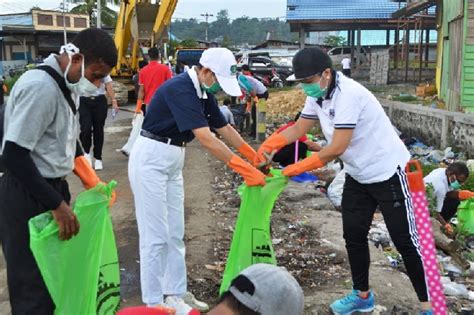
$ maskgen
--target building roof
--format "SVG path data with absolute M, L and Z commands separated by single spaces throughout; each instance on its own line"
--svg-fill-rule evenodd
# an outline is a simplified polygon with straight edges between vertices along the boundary
M 308 0 L 287 0 L 287 13 L 286 17 L 287 21 L 308 20 L 326 20 L 367 19 L 390 19 L 394 12 L 405 6 L 405 3 L 394 2 L 391 0 Z
M 22 26 L 33 26 L 33 23 L 32 14 L 28 12 L 29 13 L 8 14 L 4 15 L 0 15 L 0 30 L 2 30 L 4 26 L 9 25 L 9 26 L 13 25 Z

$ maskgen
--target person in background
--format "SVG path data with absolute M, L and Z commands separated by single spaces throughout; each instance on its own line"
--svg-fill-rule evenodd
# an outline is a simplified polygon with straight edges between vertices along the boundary
M 134 84 L 135 90 L 135 95 L 138 99 L 139 87 L 140 89 L 139 80 L 139 74 L 142 69 L 149 64 L 148 63 L 146 60 L 140 60 L 138 64 L 138 71 L 137 73 L 133 75 L 132 80 Z
M 85 188 L 89 189 L 95 186 L 101 181 L 82 154 L 82 150 L 77 138 L 79 125 L 76 111 L 77 106 L 72 100 L 81 95 L 95 93 L 102 79 L 108 75 L 117 62 L 117 51 L 113 40 L 105 31 L 98 29 L 87 29 L 78 33 L 72 42 L 61 47 L 59 54 L 52 54 L 44 60 L 42 67 L 47 67 L 51 73 L 57 73 L 58 80 L 44 70 L 37 69 L 29 70 L 21 76 L 13 87 L 5 108 L 4 132 L 2 145 L 5 173 L 0 179 L 0 237 L 7 268 L 7 279 L 12 315 L 50 315 L 55 313 L 55 307 L 30 248 L 30 238 L 28 226 L 29 219 L 50 210 L 59 230 L 59 239 L 68 240 L 79 232 L 79 222 L 70 205 L 71 196 L 66 178 L 73 172 L 80 178 Z M 59 83 L 68 89 L 62 90 Z M 69 294 L 66 287 L 63 294 Z
M 438 168 L 432 171 L 426 176 L 424 178 L 425 185 L 431 184 L 434 189 L 434 194 L 437 202 L 435 218 L 441 223 L 447 233 L 451 235 L 453 234 L 453 229 L 449 222 L 452 217 L 456 214 L 460 201 L 472 198 L 474 198 L 474 192 L 466 190 L 460 190 L 461 186 L 466 182 L 469 176 L 469 170 L 465 163 L 461 162 L 454 162 L 446 168 Z
M 231 283 L 229 290 L 223 293 L 218 304 L 206 314 L 214 315 L 302 315 L 304 310 L 304 297 L 302 289 L 294 277 L 287 271 L 280 267 L 268 264 L 254 264 L 241 272 Z
M 263 83 L 251 76 L 247 76 L 242 73 L 238 75 L 238 81 L 247 102 L 247 113 L 250 109 L 252 121 L 251 126 L 251 131 L 249 136 L 254 137 L 256 136 L 257 113 L 257 109 L 256 107 L 260 99 L 268 100 L 269 95 L 268 91 Z
M 346 77 L 351 78 L 351 59 L 346 57 L 347 58 L 343 58 L 341 62 L 342 68 L 342 72 Z
M 295 150 L 296 142 L 292 142 L 294 143 L 289 144 L 282 148 L 277 152 L 273 158 L 273 162 L 278 162 L 280 165 L 285 167 L 296 162 L 295 159 Z M 305 135 L 298 139 L 298 156 L 300 160 L 306 158 L 308 150 L 309 151 L 319 152 L 322 148 L 320 145 L 312 141 Z M 299 118 L 302 113 L 298 113 L 295 117 L 294 121 L 289 122 L 285 125 L 279 128 L 276 132 L 279 133 L 288 128 L 294 125 Z
M 99 81 L 101 82 L 98 90 L 90 95 L 80 97 L 79 117 L 80 125 L 80 137 L 81 143 L 84 149 L 84 155 L 90 164 L 93 165 L 95 170 L 103 170 L 102 152 L 104 141 L 104 130 L 105 122 L 107 117 L 108 109 L 107 99 L 104 93 L 108 94 L 112 101 L 113 110 L 118 110 L 118 102 L 116 100 L 111 77 L 109 75 Z M 90 153 L 93 141 L 93 151 L 94 163 L 92 163 L 92 157 Z
M 5 82 L 5 78 L 3 75 L 0 79 L 0 105 L 1 107 L 4 103 L 4 96 L 7 92 L 8 94 L 8 88 Z
M 248 64 L 243 64 L 241 68 L 242 72 L 244 75 L 253 77 L 253 75 Z
M 219 107 L 228 124 L 235 128 L 235 122 L 233 114 L 229 108 L 231 101 L 229 98 L 225 98 L 223 102 L 223 105 L 220 105 Z
M 140 72 L 139 77 L 139 89 L 136 106 L 135 112 L 138 113 L 143 112 L 143 114 L 146 114 L 146 105 L 148 105 L 157 89 L 166 81 L 172 77 L 172 74 L 169 68 L 159 62 L 159 50 L 155 47 L 153 47 L 148 50 L 148 55 L 150 59 L 149 64 L 144 67 Z

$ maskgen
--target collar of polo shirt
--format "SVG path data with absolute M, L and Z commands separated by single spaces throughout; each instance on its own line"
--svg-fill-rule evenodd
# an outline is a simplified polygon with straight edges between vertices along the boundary
M 201 85 L 199 81 L 197 73 L 195 69 L 195 66 L 193 66 L 187 73 L 190 77 L 192 81 L 198 97 L 201 99 L 208 99 L 207 93 L 206 92 L 202 90 Z

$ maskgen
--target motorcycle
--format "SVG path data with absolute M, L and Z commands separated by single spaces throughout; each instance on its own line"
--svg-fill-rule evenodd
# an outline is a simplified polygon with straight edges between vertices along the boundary
M 272 75 L 262 75 L 254 74 L 254 77 L 261 82 L 267 87 L 280 88 L 284 87 L 284 83 L 282 79 L 280 77 L 275 68 L 272 68 Z

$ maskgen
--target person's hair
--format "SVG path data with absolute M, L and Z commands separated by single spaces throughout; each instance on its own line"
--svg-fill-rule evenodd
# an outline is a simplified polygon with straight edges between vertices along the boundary
M 153 47 L 148 50 L 148 55 L 151 60 L 155 60 L 159 59 L 159 50 L 155 47 Z
M 139 69 L 141 69 L 148 65 L 148 62 L 145 60 L 140 60 L 138 64 Z
M 242 65 L 241 69 L 244 71 L 250 71 L 249 65 L 247 64 L 243 64 L 245 65 Z
M 230 105 L 231 103 L 231 99 L 229 98 L 225 98 L 223 102 L 224 105 Z
M 469 177 L 469 169 L 465 163 L 461 162 L 454 162 L 448 166 L 447 171 L 448 172 L 458 175 L 464 175 L 466 178 Z
M 84 57 L 84 64 L 89 65 L 95 63 L 104 63 L 111 67 L 115 67 L 117 63 L 117 49 L 111 36 L 103 30 L 95 28 L 89 28 L 78 33 L 72 42 L 75 46 L 79 48 L 80 52 Z
M 301 111 L 297 113 L 294 119 L 295 123 L 300 117 L 301 113 Z
M 235 297 L 230 291 L 225 291 L 227 292 L 223 293 L 219 301 L 219 304 L 223 303 L 224 304 L 228 307 L 237 315 L 261 315 L 261 314 L 250 309 L 239 301 Z

